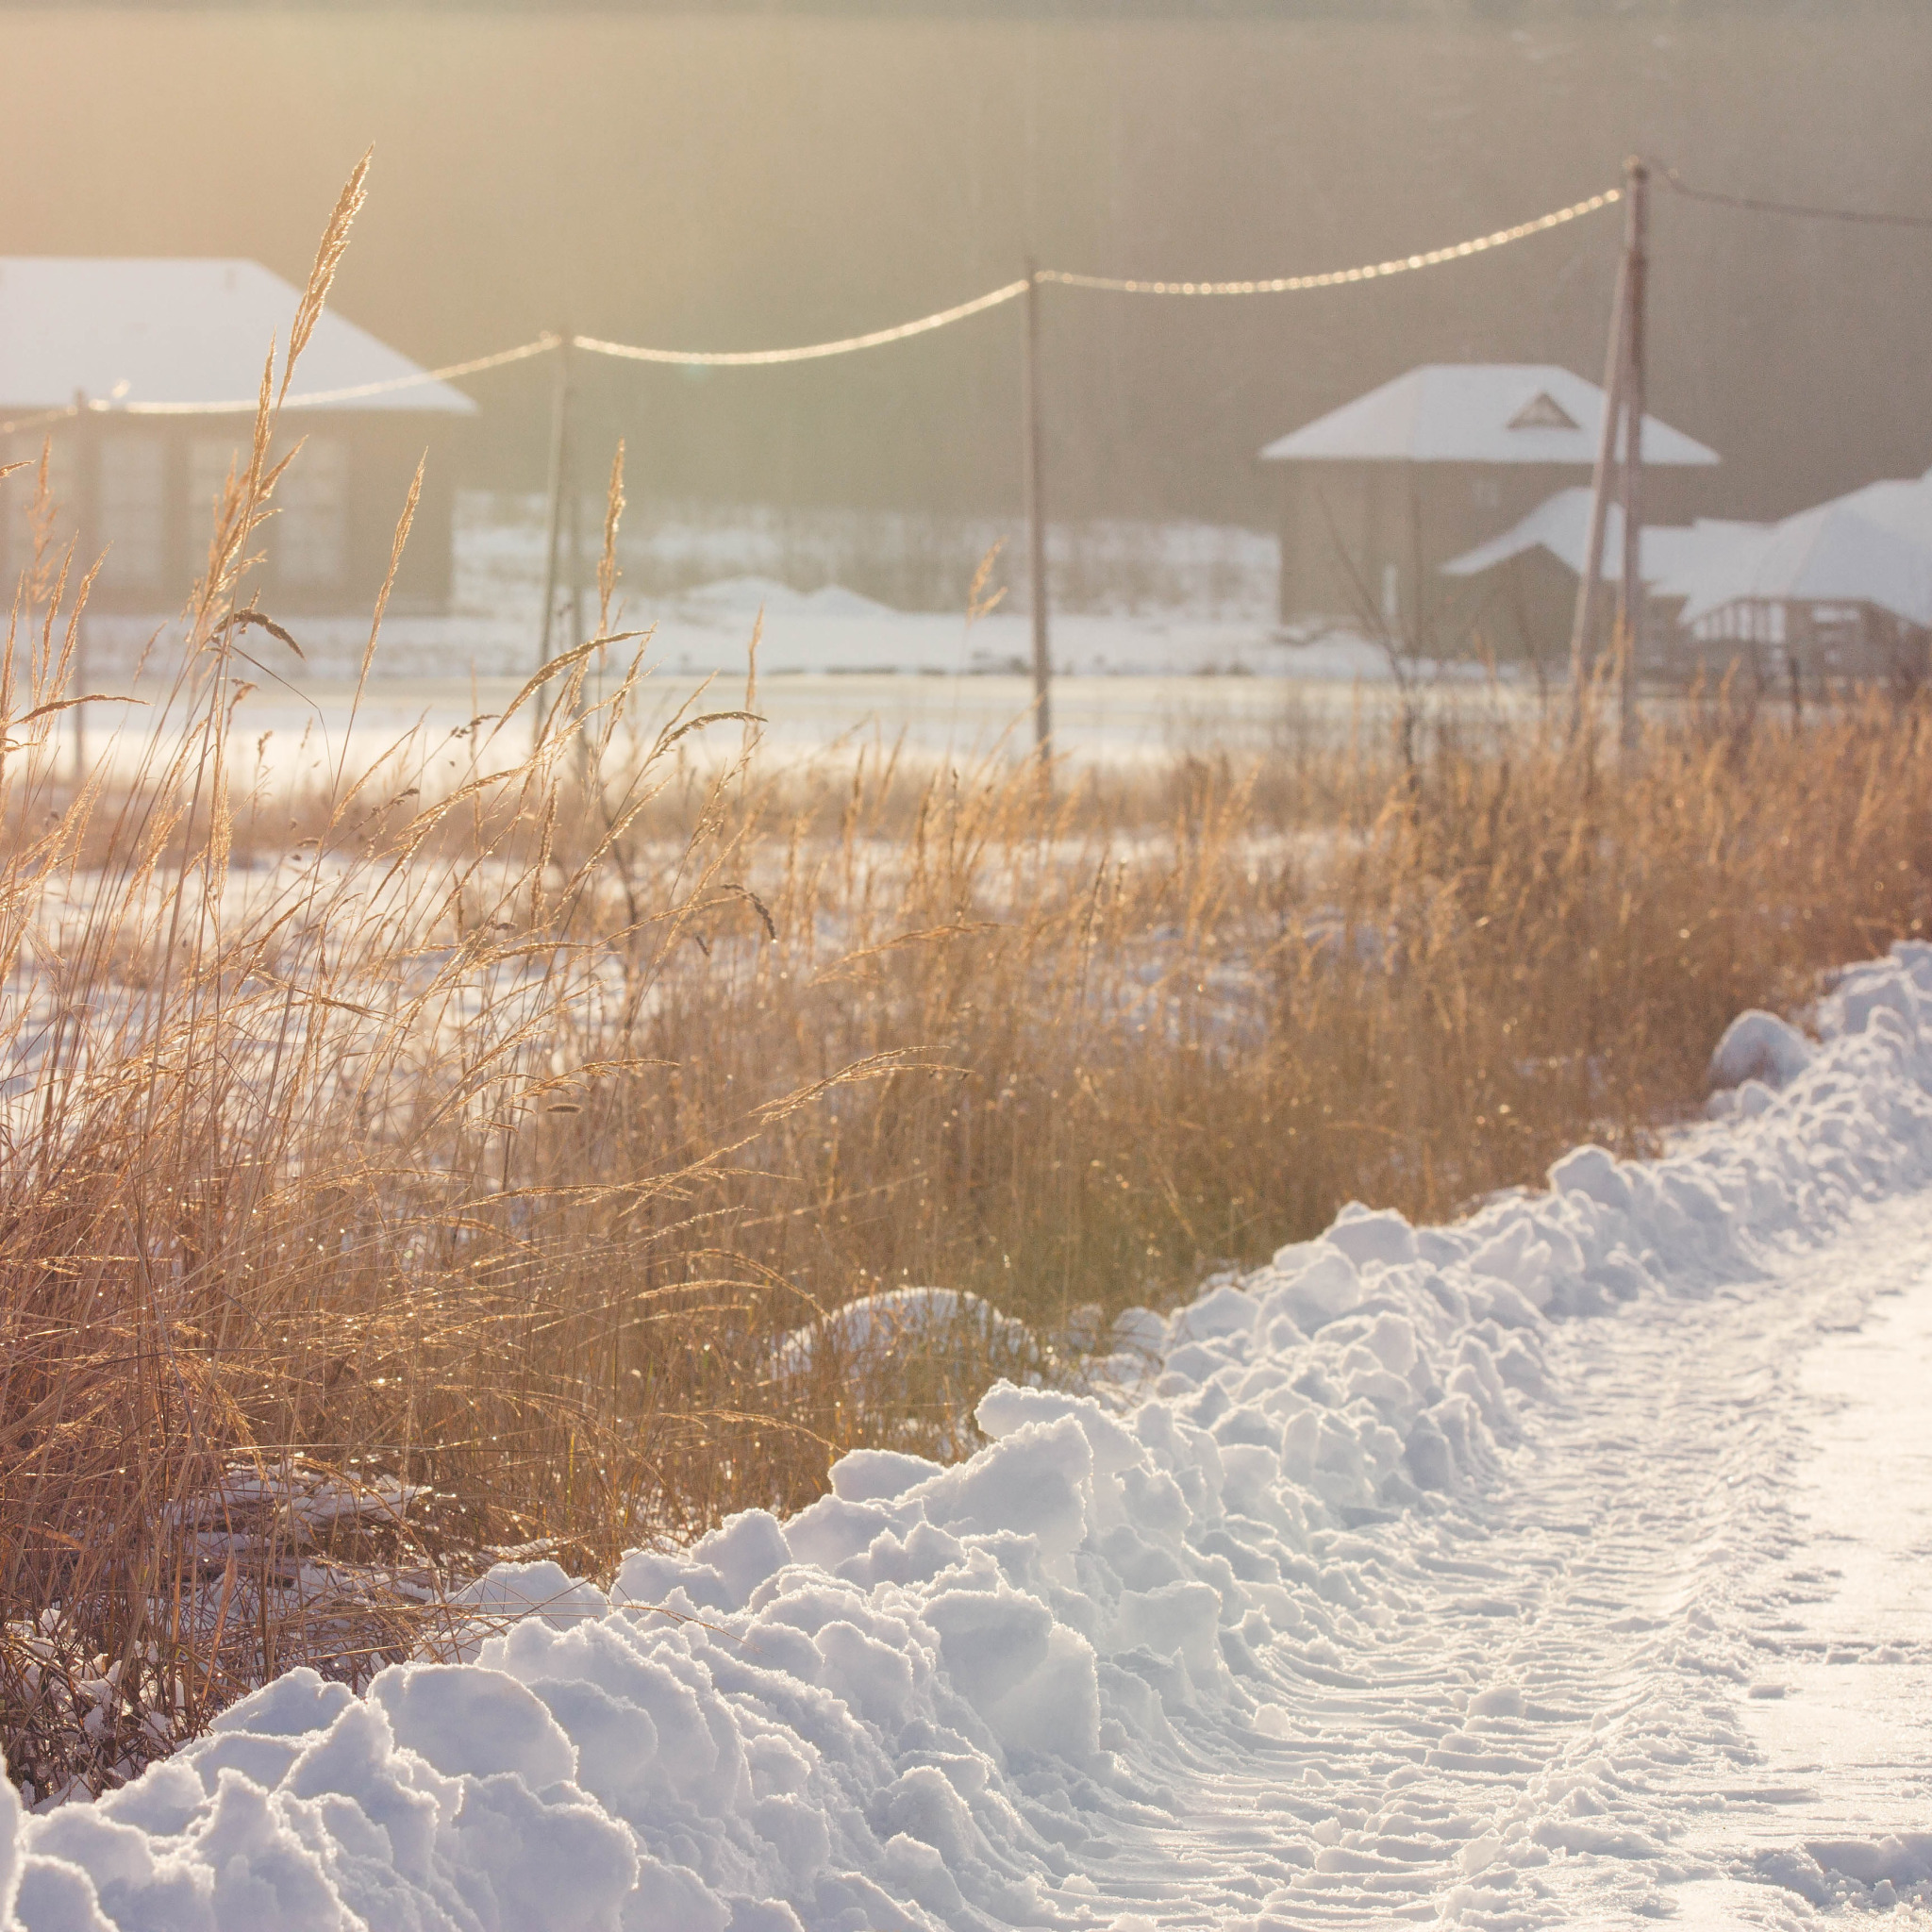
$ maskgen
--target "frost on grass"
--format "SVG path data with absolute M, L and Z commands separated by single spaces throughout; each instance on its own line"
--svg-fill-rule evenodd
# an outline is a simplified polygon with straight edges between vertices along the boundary
M 1590 1714 L 1507 1669 L 1444 1696 L 1439 1723 L 1382 1724 L 1371 1695 L 1381 1658 L 1429 1656 L 1424 1601 L 1451 1602 L 1465 1624 L 1524 1617 L 1523 1582 L 1480 1560 L 1491 1478 L 1555 1385 L 1563 1325 L 1636 1319 L 1675 1298 L 1753 1292 L 1768 1253 L 1826 1237 L 1857 1203 L 1922 1186 L 1932 1173 L 1932 949 L 1909 946 L 1843 978 L 1819 1010 L 1817 1048 L 1745 1034 L 1730 1066 L 1769 1096 L 1752 1116 L 1691 1130 L 1663 1160 L 1630 1164 L 1586 1146 L 1556 1164 L 1548 1193 L 1503 1196 L 1457 1225 L 1427 1229 L 1358 1208 L 1248 1276 L 1224 1279 L 1165 1324 L 1132 1317 L 1118 1358 L 1154 1352 L 1158 1378 L 1076 1394 L 999 1381 L 976 1407 L 990 1446 L 954 1467 L 884 1448 L 844 1457 L 828 1494 L 788 1521 L 746 1511 L 685 1551 L 631 1555 L 607 1596 L 549 1563 L 499 1566 L 465 1595 L 467 1664 L 412 1660 L 383 1670 L 363 1695 L 297 1670 L 230 1708 L 206 1736 L 101 1801 L 26 1817 L 0 1791 L 0 1905 L 25 1932 L 104 1927 L 689 1928 L 723 1932 L 1044 1925 L 1137 1927 L 1185 1915 L 1208 1874 L 1255 1928 L 1387 1915 L 1490 1925 L 1574 1923 L 1576 1874 L 1600 1873 L 1620 1912 L 1653 1914 L 1699 1872 L 1660 1786 L 1675 1740 L 1629 1699 Z M 1746 1874 L 1797 1911 L 1932 1898 L 1932 1864 L 1920 1836 L 1874 1837 L 1765 1852 Z M 1211 1788 L 1235 1773 L 1266 1782 L 1266 1824 L 1206 1859 Z M 1714 1699 L 1738 1668 L 1709 1661 L 1698 1695 Z M 1367 1780 L 1380 1794 L 1373 1813 L 1336 1797 Z M 1310 1711 L 1358 1715 L 1317 1736 Z

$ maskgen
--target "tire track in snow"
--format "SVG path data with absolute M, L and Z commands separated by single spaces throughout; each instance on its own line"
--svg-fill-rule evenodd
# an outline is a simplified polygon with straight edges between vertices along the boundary
M 1832 1524 L 1807 1531 L 1793 1522 L 1793 1475 L 1807 1458 L 1820 1405 L 1800 1388 L 1807 1357 L 1878 1296 L 1912 1289 L 1932 1303 L 1932 1194 L 1919 1193 L 1865 1213 L 1824 1249 L 1775 1257 L 1762 1280 L 1695 1302 L 1661 1301 L 1555 1332 L 1548 1352 L 1552 1384 L 1565 1392 L 1529 1414 L 1528 1437 L 1480 1507 L 1445 1510 L 1423 1536 L 1401 1523 L 1358 1533 L 1374 1562 L 1410 1600 L 1401 1631 L 1349 1658 L 1361 1690 L 1340 1697 L 1310 1682 L 1290 1703 L 1295 1743 L 1238 1741 L 1172 1832 L 1152 1840 L 1145 1876 L 1116 1896 L 1158 1904 L 1162 1925 L 1369 1925 L 1396 1919 L 1492 1925 L 1646 1924 L 1688 1910 L 1699 1924 L 1811 1924 L 1811 1901 L 1766 1879 L 1801 1839 L 1872 1840 L 1932 1821 L 1932 1757 L 1859 1772 L 1771 1757 L 1759 1715 L 1794 1658 L 1821 1667 L 1834 1641 L 1790 1617 L 1829 1592 Z M 1307 1868 L 1270 1855 L 1288 1817 L 1335 1836 Z M 1493 1863 L 1511 1826 L 1519 1826 L 1549 1862 Z M 1192 1887 L 1160 1880 L 1161 1860 L 1186 1855 L 1200 1876 Z M 1931 1620 L 1915 1631 L 1920 1656 L 1932 1662 Z

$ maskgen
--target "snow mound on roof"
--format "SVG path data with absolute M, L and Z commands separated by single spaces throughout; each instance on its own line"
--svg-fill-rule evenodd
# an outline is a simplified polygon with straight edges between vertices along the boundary
M 1641 1810 L 1644 1740 L 1617 1719 L 1573 1748 L 1614 1754 L 1611 1784 L 1578 1767 L 1533 1779 L 1520 1739 L 1554 1720 L 1499 1663 L 1452 1729 L 1416 1738 L 1384 1727 L 1355 1667 L 1401 1619 L 1430 1563 L 1457 1574 L 1454 1531 L 1547 1384 L 1553 1324 L 1589 1320 L 1629 1301 L 1754 1281 L 1768 1246 L 1819 1236 L 1865 1200 L 1932 1178 L 1932 947 L 1905 946 L 1843 976 L 1816 1012 L 1821 1043 L 1751 1118 L 1691 1131 L 1667 1158 L 1628 1163 L 1588 1146 L 1556 1163 L 1545 1194 L 1512 1193 L 1455 1226 L 1424 1229 L 1361 1208 L 1244 1277 L 1224 1280 L 1162 1329 L 1160 1376 L 1145 1399 L 1113 1401 L 998 1383 L 977 1406 L 989 1447 L 956 1467 L 870 1450 L 835 1465 L 831 1492 L 788 1521 L 749 1510 L 685 1550 L 627 1557 L 607 1600 L 546 1564 L 492 1571 L 474 1607 L 508 1619 L 464 1666 L 421 1660 L 387 1669 L 362 1698 L 297 1671 L 231 1708 L 209 1734 L 101 1802 L 23 1819 L 10 1787 L 0 1790 L 0 1920 L 35 1932 L 114 1926 L 755 1932 L 1123 1925 L 1184 1897 L 1186 1872 L 1161 1890 L 1213 1766 L 1274 1764 L 1281 1787 L 1243 1844 L 1273 1874 L 1267 1924 L 1385 1916 L 1394 1878 L 1441 1855 L 1443 1918 L 1521 1924 L 1553 1851 L 1599 1851 L 1655 1879 L 1676 1869 Z M 1340 1842 L 1324 1769 L 1299 1731 L 1309 1696 L 1341 1700 L 1391 1806 L 1372 1851 Z M 1458 1775 L 1487 1793 L 1477 1813 L 1430 1803 L 1419 1779 Z M 1790 1855 L 1812 1873 L 1865 1856 L 1834 1843 Z M 1884 1870 L 1917 1871 L 1921 1848 L 1886 1846 Z M 1405 1581 L 1398 1531 L 1422 1566 Z
M 1538 505 L 1507 531 L 1441 566 L 1443 575 L 1471 577 L 1540 547 L 1574 574 L 1581 575 L 1588 553 L 1593 491 L 1580 484 L 1557 491 Z M 1646 583 L 1668 584 L 1743 541 L 1765 536 L 1768 526 L 1738 521 L 1700 518 L 1686 526 L 1646 525 L 1641 527 L 1642 575 Z M 1601 569 L 1606 581 L 1621 582 L 1624 544 L 1622 506 L 1607 505 Z
M 1557 364 L 1423 364 L 1269 444 L 1260 451 L 1262 460 L 1388 460 L 1563 464 L 1588 469 L 1594 460 L 1607 399 L 1599 386 Z M 1714 451 L 1648 414 L 1643 421 L 1642 453 L 1647 463 L 1663 465 L 1711 465 L 1720 460 Z
M 1680 621 L 1692 626 L 1739 601 L 1867 602 L 1920 626 L 1932 625 L 1932 555 L 1921 540 L 1882 524 L 1850 498 L 1823 505 L 1686 558 L 1683 568 L 1662 580 L 1661 589 L 1685 598 Z
M 108 258 L 0 257 L 0 408 L 64 407 L 80 391 L 97 399 L 119 396 L 133 405 L 242 402 L 245 411 L 260 384 L 263 357 L 272 342 L 286 344 L 302 292 L 257 261 L 237 258 Z M 297 408 L 305 397 L 369 384 L 408 381 L 408 386 L 344 399 L 337 407 L 352 409 L 475 415 L 477 403 L 447 383 L 417 381 L 423 367 L 329 308 L 318 316 L 288 403 Z

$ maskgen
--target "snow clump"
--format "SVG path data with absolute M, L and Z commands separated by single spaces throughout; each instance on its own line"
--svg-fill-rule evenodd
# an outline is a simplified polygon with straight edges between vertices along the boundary
M 1812 1046 L 1798 1030 L 1784 1020 L 1761 1009 L 1749 1009 L 1731 1022 L 1712 1054 L 1707 1083 L 1713 1092 L 1736 1089 L 1754 1079 L 1773 1088 L 1782 1088 L 1805 1070 L 1812 1058 Z
M 0 1924 L 22 1932 L 391 1927 L 422 1932 L 927 1932 L 942 1926 L 1144 1926 L 1177 1891 L 1153 1883 L 1185 1836 L 1191 1766 L 1233 1761 L 1274 1766 L 1267 1840 L 1276 1876 L 1255 1890 L 1256 1926 L 1401 1907 L 1486 1924 L 1554 1857 L 1591 1853 L 1670 1875 L 1654 1835 L 1610 1817 L 1581 1772 L 1529 1787 L 1521 1737 L 1556 1718 L 1506 1672 L 1467 1700 L 1455 1728 L 1421 1736 L 1377 1721 L 1358 1659 L 1400 1634 L 1427 1575 L 1447 1576 L 1483 1614 L 1484 1566 L 1456 1554 L 1489 1478 L 1549 1382 L 1552 1325 L 1751 1278 L 1765 1243 L 1817 1238 L 1858 1202 L 1923 1183 L 1932 1172 L 1932 949 L 1848 973 L 1819 1010 L 1816 1050 L 1766 1015 L 1746 1015 L 1720 1045 L 1713 1078 L 1758 1082 L 1765 1103 L 1747 1118 L 1692 1129 L 1665 1159 L 1635 1164 L 1586 1146 L 1555 1165 L 1548 1192 L 1499 1198 L 1456 1226 L 1425 1229 L 1360 1208 L 1162 1324 L 1139 1310 L 1124 1340 L 1159 1357 L 1154 1386 L 1080 1395 L 998 1382 L 976 1408 L 989 1446 L 955 1467 L 880 1449 L 843 1457 L 826 1495 L 787 1521 L 750 1510 L 684 1550 L 629 1556 L 607 1597 L 548 1564 L 497 1569 L 472 1591 L 471 1663 L 410 1662 L 383 1671 L 363 1697 L 297 1670 L 229 1709 L 208 1734 L 101 1802 L 26 1816 L 0 1790 Z M 1335 1809 L 1339 1762 L 1303 1744 L 1308 1694 L 1360 1702 L 1361 1744 L 1387 1796 L 1374 1849 L 1357 1845 L 1368 1814 Z M 1457 1776 L 1504 1794 L 1474 1808 L 1429 1799 L 1427 1779 Z M 1584 1717 L 1578 1735 L 1635 1764 L 1623 1719 Z M 1808 1873 L 1848 1872 L 1854 1854 L 1822 1844 L 1797 1857 Z M 1887 1849 L 1885 1873 L 1906 1880 L 1924 1861 L 1920 1844 Z

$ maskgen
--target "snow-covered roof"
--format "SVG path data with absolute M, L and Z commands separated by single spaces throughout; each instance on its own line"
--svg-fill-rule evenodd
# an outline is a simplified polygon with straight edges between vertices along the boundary
M 1877 522 L 1852 500 L 1840 500 L 1809 509 L 1730 544 L 1659 585 L 1660 590 L 1685 597 L 1681 622 L 1694 624 L 1735 603 L 1747 602 L 1868 604 L 1890 611 L 1910 623 L 1932 628 L 1932 548 Z
M 1474 575 L 1534 549 L 1543 548 L 1574 574 L 1581 575 L 1587 550 L 1591 492 L 1588 486 L 1572 486 L 1544 500 L 1507 532 L 1442 565 L 1444 575 L 1465 577 Z M 1641 534 L 1643 579 L 1647 583 L 1680 575 L 1746 536 L 1763 531 L 1763 525 L 1700 518 L 1689 525 L 1644 525 Z M 1603 572 L 1607 581 L 1620 581 L 1623 559 L 1623 518 L 1621 506 L 1613 502 L 1607 508 Z
M 1268 445 L 1259 453 L 1264 460 L 1390 460 L 1561 465 L 1589 468 L 1594 463 L 1606 400 L 1600 387 L 1557 365 L 1524 364 L 1424 365 Z M 1641 450 L 1646 463 L 1672 466 L 1713 465 L 1721 461 L 1715 451 L 1646 414 Z
M 1662 595 L 1685 598 L 1682 621 L 1692 625 L 1737 602 L 1869 603 L 1918 624 L 1932 625 L 1932 472 L 1918 479 L 1879 481 L 1774 525 L 1707 519 L 1683 526 L 1646 526 L 1642 534 L 1644 580 Z M 1539 547 L 1580 574 L 1587 545 L 1591 491 L 1576 485 L 1552 494 L 1507 532 L 1442 565 L 1444 575 L 1468 578 Z M 1604 575 L 1612 583 L 1622 576 L 1622 509 L 1613 502 L 1607 515 Z
M 1882 480 L 1860 488 L 1835 501 L 1854 509 L 1871 521 L 1898 535 L 1932 550 L 1932 471 L 1924 476 L 1907 480 Z
M 226 402 L 255 397 L 271 341 L 285 344 L 300 293 L 259 263 L 245 258 L 0 257 L 0 408 L 65 407 L 79 391 L 91 398 L 140 403 Z M 302 396 L 421 374 L 419 365 L 341 316 L 325 311 L 301 359 L 291 402 Z M 436 381 L 340 403 L 341 408 L 473 414 L 475 401 L 447 384 Z

